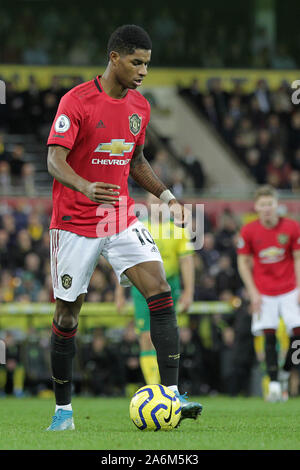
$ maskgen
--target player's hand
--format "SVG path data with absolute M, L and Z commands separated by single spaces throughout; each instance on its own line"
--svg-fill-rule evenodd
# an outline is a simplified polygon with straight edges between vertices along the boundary
M 193 297 L 190 293 L 186 292 L 183 292 L 178 302 L 178 309 L 179 313 L 183 313 L 188 311 L 193 301 Z
M 300 288 L 298 288 L 298 296 L 297 297 L 298 305 L 300 305 Z
M 86 186 L 85 190 L 84 190 L 83 194 L 88 197 L 91 201 L 104 204 L 115 204 L 119 199 L 119 192 L 120 186 L 113 184 L 101 182 L 95 182 L 91 183 L 89 182 Z
M 186 227 L 191 218 L 191 211 L 187 210 L 185 206 L 179 203 L 176 199 L 172 199 L 169 203 L 170 213 L 173 218 L 174 222 L 175 225 L 179 227 Z
M 262 299 L 260 294 L 257 290 L 256 292 L 254 292 L 249 295 L 250 297 L 251 312 L 254 313 L 260 313 L 261 309 Z

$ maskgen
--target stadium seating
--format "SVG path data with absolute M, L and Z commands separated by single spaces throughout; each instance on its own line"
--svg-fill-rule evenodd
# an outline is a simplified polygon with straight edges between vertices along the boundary
M 300 188 L 300 113 L 296 105 L 292 103 L 291 97 L 292 91 L 289 85 L 284 82 L 277 88 L 271 91 L 264 79 L 257 80 L 256 86 L 251 93 L 244 92 L 241 84 L 237 83 L 230 92 L 226 90 L 220 78 L 214 78 L 202 91 L 198 80 L 194 80 L 188 88 L 179 88 L 179 93 L 198 111 L 219 134 L 223 139 L 224 145 L 228 145 L 239 160 L 248 170 L 258 184 L 268 183 L 280 190 L 288 190 L 295 194 L 299 194 Z

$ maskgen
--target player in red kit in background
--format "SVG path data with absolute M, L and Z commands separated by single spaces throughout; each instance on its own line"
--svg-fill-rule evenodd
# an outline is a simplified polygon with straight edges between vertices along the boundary
M 242 227 L 238 243 L 238 267 L 240 275 L 247 289 L 250 298 L 252 314 L 252 333 L 256 335 L 263 334 L 265 339 L 265 352 L 267 371 L 270 379 L 268 401 L 279 401 L 287 398 L 287 388 L 289 373 L 292 367 L 293 342 L 300 339 L 300 227 L 297 221 L 278 215 L 278 199 L 275 189 L 267 184 L 259 188 L 256 192 L 254 200 L 258 219 Z M 281 314 L 290 337 L 290 344 L 282 370 L 278 371 L 278 362 L 276 346 L 276 332 Z
M 131 283 L 137 287 L 147 301 L 150 312 L 150 325 L 152 341 L 156 349 L 161 381 L 178 395 L 182 405 L 181 419 L 198 417 L 203 407 L 198 403 L 188 401 L 178 392 L 179 336 L 175 311 L 169 285 L 166 280 L 161 256 L 150 234 L 134 214 L 134 202 L 128 195 L 128 179 L 129 175 L 143 188 L 167 203 L 174 214 L 174 221 L 179 225 L 185 224 L 187 215 L 183 207 L 154 173 L 143 154 L 145 134 L 150 117 L 150 104 L 136 89 L 146 76 L 151 54 L 151 40 L 143 29 L 134 25 L 126 25 L 117 29 L 111 36 L 108 43 L 108 65 L 103 75 L 74 88 L 62 97 L 48 139 L 48 170 L 54 178 L 53 189 L 53 210 L 50 228 L 51 244 L 51 270 L 56 306 L 52 327 L 51 346 L 51 359 L 56 406 L 55 414 L 48 429 L 55 431 L 74 429 L 73 412 L 71 402 L 72 364 L 75 353 L 75 338 L 79 314 L 90 279 L 101 254 L 111 264 L 120 283 L 125 286 Z

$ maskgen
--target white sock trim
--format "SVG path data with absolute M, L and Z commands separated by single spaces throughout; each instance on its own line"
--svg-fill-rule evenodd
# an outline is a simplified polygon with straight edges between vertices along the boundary
M 59 409 L 68 410 L 68 411 L 72 411 L 72 407 L 71 403 L 67 405 L 56 405 L 55 412 Z
M 176 392 L 178 392 L 179 394 L 178 387 L 177 385 L 172 385 L 167 387 L 169 388 L 169 389 L 175 393 Z

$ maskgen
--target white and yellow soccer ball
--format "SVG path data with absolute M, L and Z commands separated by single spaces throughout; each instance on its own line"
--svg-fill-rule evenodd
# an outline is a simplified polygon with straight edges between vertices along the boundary
M 138 429 L 147 431 L 170 430 L 174 429 L 179 422 L 181 415 L 181 406 L 179 398 L 167 387 L 160 384 L 156 384 L 154 385 L 146 385 L 139 389 L 133 396 L 130 403 L 129 411 L 131 420 Z

